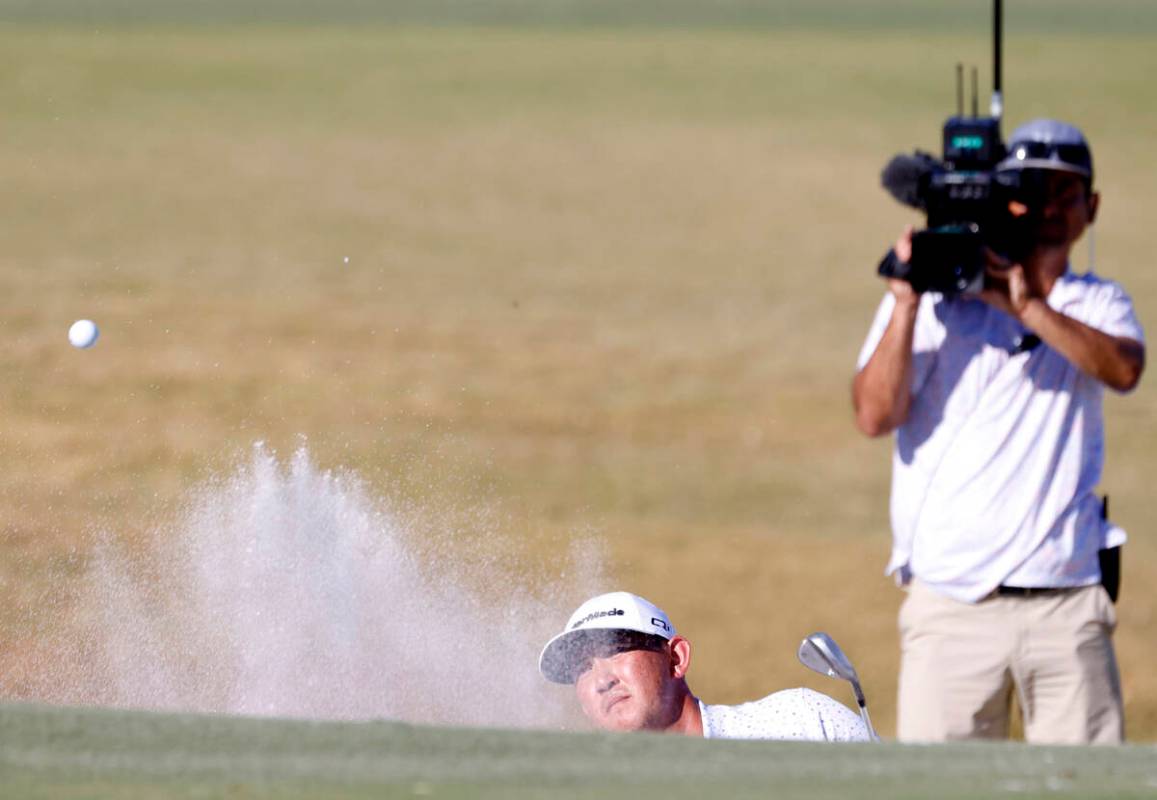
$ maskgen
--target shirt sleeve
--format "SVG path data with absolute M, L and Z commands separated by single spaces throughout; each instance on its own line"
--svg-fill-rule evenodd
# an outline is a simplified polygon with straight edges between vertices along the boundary
M 1091 324 L 1099 330 L 1111 336 L 1128 338 L 1144 343 L 1144 332 L 1135 312 L 1131 298 L 1121 285 L 1113 281 L 1106 281 L 1102 288 L 1097 319 Z
M 920 392 L 936 361 L 936 354 L 946 335 L 944 324 L 938 320 L 936 308 L 943 298 L 938 293 L 926 292 L 921 297 L 913 334 L 913 354 L 910 389 L 915 394 Z M 890 322 L 895 305 L 895 297 L 889 292 L 884 295 L 879 305 L 871 327 L 859 354 L 856 371 L 861 371 L 870 360 L 883 337 Z
M 889 291 L 883 297 L 878 307 L 873 321 L 859 355 L 856 368 L 857 372 L 863 369 L 871 358 L 884 334 L 891 317 L 895 302 L 894 296 Z

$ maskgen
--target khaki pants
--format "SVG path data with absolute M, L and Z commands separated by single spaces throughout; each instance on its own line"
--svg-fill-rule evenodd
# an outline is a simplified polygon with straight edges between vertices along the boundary
M 982 738 L 1007 738 L 1009 729 L 1010 702 L 1014 689 L 1023 716 L 1026 740 L 1036 743 L 1117 743 L 1123 741 L 1123 716 L 1120 683 L 1111 637 L 1116 624 L 1115 610 L 1105 590 L 1099 585 L 1027 597 L 991 596 L 975 604 L 959 602 L 938 593 L 918 581 L 913 581 L 899 614 L 902 656 L 899 686 L 898 738 L 906 742 L 930 742 Z

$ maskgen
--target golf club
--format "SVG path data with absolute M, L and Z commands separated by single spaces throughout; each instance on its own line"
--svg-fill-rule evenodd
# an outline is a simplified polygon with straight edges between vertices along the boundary
M 818 673 L 850 682 L 854 692 L 861 716 L 873 740 L 879 741 L 869 716 L 864 695 L 856 672 L 850 661 L 833 639 L 825 632 L 816 632 L 803 639 L 799 647 L 798 656 L 801 663 Z

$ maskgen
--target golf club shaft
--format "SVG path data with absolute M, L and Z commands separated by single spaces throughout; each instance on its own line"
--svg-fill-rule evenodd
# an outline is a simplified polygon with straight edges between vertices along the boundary
M 860 713 L 863 720 L 873 741 L 879 741 L 879 737 L 873 726 L 867 709 L 866 704 L 860 704 Z
M 850 681 L 858 704 L 862 708 L 866 708 L 866 698 L 858 681 L 854 679 Z
M 858 680 L 852 680 L 851 683 L 859 708 L 861 716 L 867 727 L 872 739 L 878 741 L 879 737 L 876 733 L 870 719 L 867 708 L 866 699 Z

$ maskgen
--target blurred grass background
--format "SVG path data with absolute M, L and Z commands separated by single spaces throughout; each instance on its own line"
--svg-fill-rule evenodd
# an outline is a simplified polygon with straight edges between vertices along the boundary
M 617 583 L 661 603 L 697 646 L 691 685 L 708 702 L 742 701 L 787 685 L 843 691 L 795 664 L 794 644 L 812 629 L 828 629 L 857 662 L 882 733 L 892 733 L 900 594 L 881 574 L 887 555 L 888 442 L 863 440 L 851 426 L 848 391 L 855 356 L 882 289 L 872 268 L 902 225 L 918 219 L 879 190 L 878 171 L 894 151 L 937 148 L 941 121 L 954 110 L 954 63 L 979 64 L 984 108 L 990 83 L 989 3 L 817 2 L 415 1 L 0 2 L 0 221 L 0 458 L 0 693 L 24 698 L 35 683 L 25 654 L 70 612 L 68 591 L 97 529 L 131 542 L 192 485 L 228 467 L 258 439 L 287 452 L 304 436 L 322 465 L 356 469 L 384 495 L 402 494 L 434 507 L 500 506 L 508 521 L 495 544 L 532 563 L 545 543 L 580 532 L 604 540 Z M 1125 283 L 1147 323 L 1157 299 L 1148 229 L 1153 204 L 1157 9 L 1147 2 L 1021 2 L 1007 9 L 1005 79 L 1009 123 L 1045 114 L 1077 121 L 1092 139 L 1104 201 L 1097 236 L 1097 271 Z M 1130 531 L 1118 636 L 1132 739 L 1157 739 L 1154 624 L 1157 557 L 1147 513 L 1157 399 L 1148 378 L 1133 396 L 1109 399 L 1107 480 L 1115 517 Z M 77 317 L 97 319 L 103 338 L 90 353 L 68 348 L 64 333 Z M 560 598 L 560 619 L 577 598 Z

